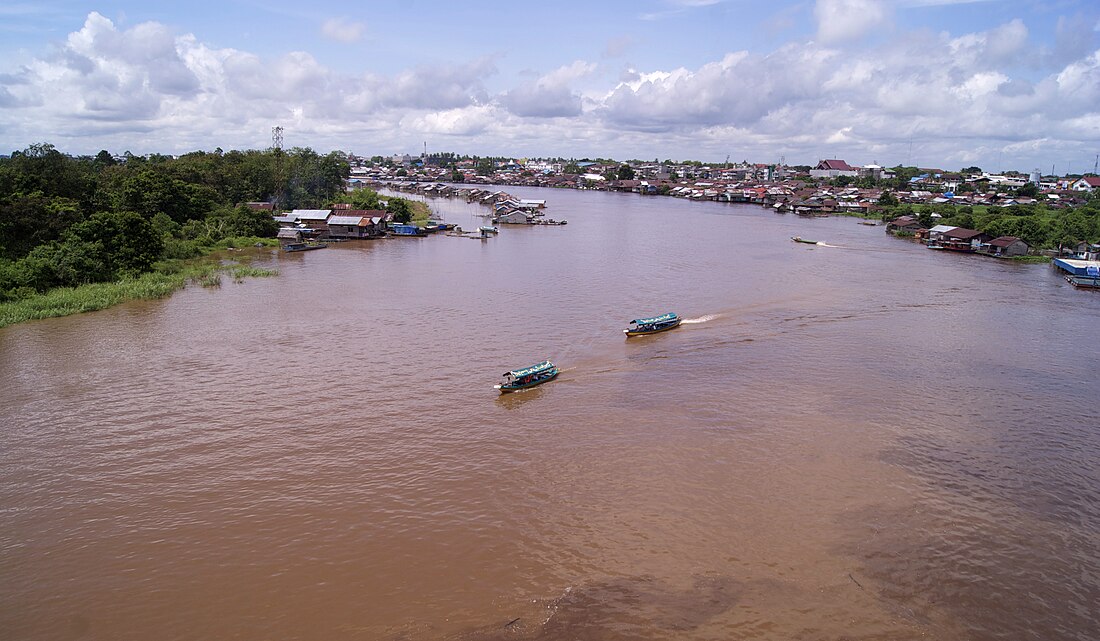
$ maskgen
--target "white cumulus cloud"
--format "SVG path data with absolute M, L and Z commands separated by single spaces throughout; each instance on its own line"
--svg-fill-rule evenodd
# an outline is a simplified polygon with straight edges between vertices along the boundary
M 1018 154 L 1022 166 L 1033 166 L 1042 157 L 1092 156 L 1100 142 L 1100 50 L 1082 31 L 1060 21 L 1053 47 L 1021 20 L 1009 17 L 981 32 L 900 31 L 857 48 L 849 41 L 889 24 L 886 8 L 866 0 L 823 0 L 817 4 L 819 35 L 814 42 L 790 42 L 766 51 L 731 51 L 689 66 L 675 64 L 612 68 L 583 60 L 556 60 L 543 74 L 501 78 L 492 56 L 430 62 L 390 73 L 340 73 L 306 50 L 273 55 L 216 46 L 153 22 L 123 28 L 94 11 L 50 52 L 18 61 L 0 61 L 0 148 L 6 151 L 45 141 L 77 154 L 102 149 L 174 153 L 203 148 L 255 148 L 269 145 L 271 126 L 285 125 L 286 145 L 393 152 L 443 138 L 459 152 L 566 156 L 720 158 L 733 151 L 747 159 L 812 161 L 837 155 L 853 162 L 892 162 L 911 161 L 936 165 L 956 159 L 973 165 L 982 155 Z
M 576 116 L 581 113 L 582 103 L 581 95 L 572 89 L 572 83 L 594 72 L 597 65 L 581 61 L 576 61 L 570 65 L 564 66 L 538 78 L 533 82 L 519 86 L 501 95 L 499 100 L 509 111 L 518 116 L 537 117 L 561 117 Z
M 351 21 L 345 18 L 332 18 L 327 20 L 322 24 L 321 31 L 324 36 L 333 40 L 346 43 L 355 42 L 361 38 L 366 28 L 363 23 Z
M 817 0 L 814 11 L 818 24 L 818 38 L 825 43 L 835 43 L 859 38 L 888 23 L 887 6 L 880 0 Z

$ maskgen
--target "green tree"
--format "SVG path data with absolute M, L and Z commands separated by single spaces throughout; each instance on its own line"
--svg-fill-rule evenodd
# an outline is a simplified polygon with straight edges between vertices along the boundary
M 232 208 L 225 208 L 215 211 L 214 217 L 223 218 L 226 222 L 227 237 L 274 237 L 278 230 L 279 224 L 265 211 L 252 209 L 246 206 L 242 205 Z
M 409 223 L 412 218 L 412 210 L 407 200 L 399 197 L 391 197 L 387 203 L 386 210 L 392 214 L 394 222 L 401 223 Z
M 369 210 L 378 210 L 382 208 L 380 198 L 378 193 L 372 189 L 366 188 L 359 188 L 345 194 L 344 202 L 352 205 L 354 209 Z
M 635 177 L 635 172 L 631 165 L 623 164 L 618 167 L 617 178 L 620 180 L 633 180 Z
M 136 212 L 145 218 L 150 219 L 159 212 L 167 214 L 172 220 L 182 223 L 188 220 L 202 218 L 212 209 L 217 200 L 215 190 L 205 185 L 193 183 L 171 177 L 164 171 L 149 167 L 132 174 L 125 178 L 117 195 L 115 205 L 116 209 Z
M 102 150 L 95 156 L 95 164 L 99 167 L 105 167 L 117 165 L 117 162 L 107 150 Z
M 1039 186 L 1033 183 L 1029 183 L 1016 189 L 1016 195 L 1020 197 L 1035 197 L 1039 195 Z
M 80 205 L 77 201 L 63 197 L 49 197 L 38 192 L 29 195 L 11 196 L 0 201 L 0 257 L 15 259 L 25 256 L 37 246 L 59 239 L 64 231 L 84 217 Z
M 68 243 L 80 242 L 97 244 L 101 247 L 105 274 L 111 277 L 135 275 L 148 270 L 159 257 L 164 247 L 163 241 L 149 220 L 133 212 L 100 212 L 73 226 L 66 233 L 63 242 Z

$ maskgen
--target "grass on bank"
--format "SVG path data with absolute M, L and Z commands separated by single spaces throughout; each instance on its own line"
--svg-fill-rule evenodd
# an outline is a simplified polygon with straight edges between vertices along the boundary
M 411 223 L 420 227 L 424 227 L 431 218 L 431 211 L 427 203 L 421 201 L 409 200 L 408 201 L 412 215 Z
M 226 273 L 236 282 L 242 282 L 244 278 L 272 276 L 278 274 L 278 270 L 258 268 L 233 262 L 224 264 L 213 254 L 217 251 L 232 248 L 252 247 L 259 244 L 265 247 L 278 246 L 274 239 L 252 238 L 223 239 L 216 247 L 206 248 L 207 254 L 199 258 L 165 260 L 156 264 L 152 272 L 110 283 L 95 283 L 74 287 L 57 288 L 19 300 L 0 303 L 0 327 L 31 320 L 63 316 L 104 309 L 126 301 L 163 298 L 193 282 L 206 287 L 220 287 L 222 274 Z

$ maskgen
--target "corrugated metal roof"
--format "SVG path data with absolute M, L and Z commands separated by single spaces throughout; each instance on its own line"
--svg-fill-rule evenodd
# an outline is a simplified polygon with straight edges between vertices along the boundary
M 956 227 L 944 233 L 943 235 L 952 238 L 963 240 L 970 239 L 980 235 L 982 232 L 979 231 Z
M 353 225 L 357 226 L 362 224 L 363 218 L 362 216 L 344 216 L 341 215 L 337 216 L 331 216 L 328 220 L 328 225 Z
M 297 216 L 300 220 L 326 220 L 331 214 L 331 210 L 325 209 L 296 209 L 291 212 L 291 215 Z

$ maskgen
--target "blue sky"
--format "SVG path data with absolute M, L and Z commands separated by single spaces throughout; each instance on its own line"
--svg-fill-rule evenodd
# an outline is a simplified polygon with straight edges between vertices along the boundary
M 17 2 L 0 7 L 0 153 L 47 141 L 72 154 L 130 151 L 137 154 L 268 147 L 272 126 L 283 126 L 285 145 L 372 155 L 442 151 L 487 155 L 742 160 L 806 164 L 837 156 L 853 163 L 908 164 L 1065 173 L 1090 171 L 1100 147 L 1100 4 L 1093 1 L 809 0 L 803 2 L 724 0 L 655 0 L 539 3 L 449 2 L 269 2 L 234 0 L 163 3 L 128 1 Z

